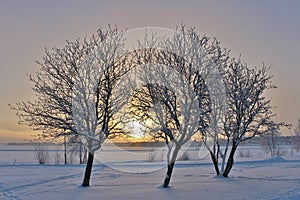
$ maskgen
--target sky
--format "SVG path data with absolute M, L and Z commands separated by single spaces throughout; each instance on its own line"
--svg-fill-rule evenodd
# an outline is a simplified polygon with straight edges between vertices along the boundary
M 2 0 L 0 4 L 0 119 L 0 143 L 29 139 L 34 132 L 27 127 L 16 124 L 18 120 L 14 112 L 9 109 L 8 103 L 14 104 L 19 101 L 31 100 L 34 95 L 31 89 L 32 86 L 25 73 L 34 73 L 39 69 L 35 61 L 40 60 L 44 54 L 44 48 L 63 47 L 66 43 L 66 39 L 70 41 L 92 35 L 99 27 L 106 28 L 108 24 L 116 25 L 123 29 L 130 29 L 144 27 L 159 27 L 173 29 L 182 23 L 189 27 L 194 26 L 199 34 L 215 37 L 220 41 L 222 46 L 231 50 L 231 55 L 237 57 L 241 55 L 250 67 L 261 66 L 263 62 L 271 68 L 270 72 L 274 77 L 273 82 L 279 87 L 267 93 L 272 100 L 272 105 L 277 106 L 274 110 L 277 114 L 277 120 L 283 121 L 296 125 L 297 120 L 300 116 L 300 66 L 299 62 L 300 50 L 300 1 L 294 0 L 235 0 L 224 1 L 220 0 L 181 0 L 125 0 L 63 0 L 28 0 L 24 1 L 18 0 Z M 284 134 L 290 134 L 293 130 L 283 130 Z

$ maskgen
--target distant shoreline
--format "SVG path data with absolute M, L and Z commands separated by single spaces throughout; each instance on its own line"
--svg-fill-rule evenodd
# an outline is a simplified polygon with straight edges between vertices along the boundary
M 166 145 L 164 142 L 160 141 L 156 142 L 126 142 L 112 143 L 115 145 L 121 147 L 162 147 Z M 22 145 L 23 146 L 33 146 L 39 144 L 39 142 L 11 142 L 7 143 L 0 143 L 2 145 L 7 145 L 14 146 L 12 145 L 18 146 Z M 289 145 L 293 143 L 292 142 L 294 138 L 294 136 L 282 136 L 278 137 L 280 138 L 279 142 L 280 142 L 283 144 Z M 255 137 L 255 138 L 247 142 L 242 144 L 260 144 L 262 139 L 262 137 Z M 64 144 L 62 143 L 48 143 L 46 142 L 44 143 L 50 146 L 59 146 Z M 197 141 L 194 141 L 192 146 L 201 146 L 202 142 Z

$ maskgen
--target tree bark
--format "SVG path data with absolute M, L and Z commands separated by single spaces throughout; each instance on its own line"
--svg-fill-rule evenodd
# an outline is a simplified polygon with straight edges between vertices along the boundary
M 92 169 L 94 157 L 94 155 L 90 152 L 89 151 L 87 164 L 86 166 L 85 173 L 82 185 L 84 187 L 88 187 L 90 183 L 90 180 Z
M 234 160 L 234 156 L 237 148 L 236 144 L 233 144 L 232 147 L 228 160 L 226 167 L 223 173 L 224 178 L 225 177 L 229 177 L 228 176 L 233 166 Z
M 180 149 L 176 147 L 173 153 L 170 163 L 168 163 L 168 167 L 167 172 L 163 185 L 164 188 L 167 188 L 169 185 L 171 178 L 174 166 L 179 150 Z
M 79 152 L 79 163 L 82 164 L 83 164 L 82 153 L 82 144 L 80 141 L 80 145 L 79 143 L 80 147 Z
M 220 173 L 218 165 L 218 162 L 216 156 L 213 154 L 214 153 L 210 151 L 211 158 L 215 169 L 217 175 L 221 174 Z
M 222 160 L 221 173 L 223 173 L 225 168 L 225 164 L 227 155 L 229 143 L 229 137 L 228 137 L 226 142 L 226 146 L 224 152 L 223 156 L 222 154 L 221 156 Z
M 164 182 L 163 187 L 166 188 L 169 186 L 170 181 L 174 166 L 175 162 L 176 161 L 172 162 L 169 164 L 168 163 L 168 168 L 166 176 Z
M 67 153 L 66 140 L 66 135 L 64 135 L 64 164 L 67 164 Z

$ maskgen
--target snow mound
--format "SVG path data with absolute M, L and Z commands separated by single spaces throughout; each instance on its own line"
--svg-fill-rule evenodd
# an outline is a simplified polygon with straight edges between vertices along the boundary
M 267 162 L 286 162 L 286 161 L 283 157 L 279 156 L 278 156 L 265 160 Z

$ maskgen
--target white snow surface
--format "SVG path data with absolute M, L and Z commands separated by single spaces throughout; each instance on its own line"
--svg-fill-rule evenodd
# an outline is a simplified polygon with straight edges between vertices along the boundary
M 235 163 L 229 178 L 218 177 L 214 175 L 213 167 L 208 157 L 201 159 L 194 159 L 186 161 L 177 161 L 172 177 L 170 187 L 166 189 L 160 187 L 166 172 L 166 167 L 161 162 L 151 162 L 143 161 L 135 162 L 125 161 L 113 163 L 106 165 L 96 161 L 94 165 L 91 180 L 91 186 L 86 188 L 80 186 L 83 176 L 85 165 L 73 164 L 75 165 L 55 165 L 53 164 L 41 165 L 36 164 L 30 160 L 26 162 L 23 159 L 21 163 L 16 162 L 12 163 L 8 162 L 9 158 L 4 158 L 5 152 L 0 150 L 0 199 L 31 199 L 70 199 L 74 200 L 79 199 L 87 199 L 91 200 L 96 199 L 144 199 L 142 200 L 158 199 L 162 200 L 167 199 L 177 200 L 178 199 L 216 199 L 220 200 L 249 199 L 300 199 L 300 152 L 291 155 L 272 158 L 264 157 L 257 150 L 250 158 L 236 156 Z M 159 164 L 164 167 L 157 170 L 141 173 L 132 173 L 116 170 L 116 166 L 122 166 L 138 172 L 145 168 L 156 169 Z M 11 157 L 13 152 L 5 151 Z M 27 158 L 32 158 L 29 155 L 30 151 L 27 151 Z

